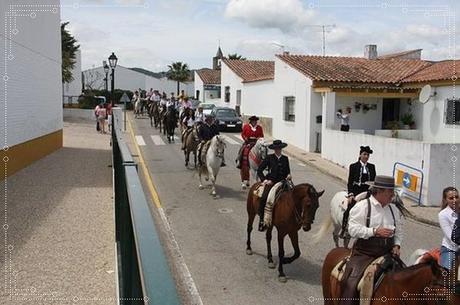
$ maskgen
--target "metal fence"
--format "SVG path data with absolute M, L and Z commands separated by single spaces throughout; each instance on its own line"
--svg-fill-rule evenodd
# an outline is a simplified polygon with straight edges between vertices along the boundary
M 171 305 L 180 304 L 174 281 L 169 268 L 149 206 L 141 184 L 136 165 L 126 143 L 123 139 L 122 126 L 122 111 L 117 107 L 114 111 L 114 134 L 112 138 L 115 206 L 116 236 L 118 260 L 119 304 L 166 304 Z

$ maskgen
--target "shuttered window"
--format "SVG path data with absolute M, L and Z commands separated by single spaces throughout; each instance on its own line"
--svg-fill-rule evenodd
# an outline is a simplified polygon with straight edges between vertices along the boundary
M 445 117 L 445 124 L 454 125 L 460 125 L 460 99 L 447 99 L 446 101 L 445 114 L 444 119 Z
M 295 97 L 291 96 L 286 96 L 288 97 L 284 97 L 284 120 L 294 122 L 295 120 Z

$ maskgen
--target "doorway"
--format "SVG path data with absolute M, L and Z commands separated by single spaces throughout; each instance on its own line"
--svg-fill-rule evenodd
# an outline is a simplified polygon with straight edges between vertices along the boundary
M 399 121 L 400 105 L 400 99 L 398 98 L 393 98 L 391 99 L 383 99 L 382 116 L 382 129 L 389 129 L 388 126 L 389 122 Z

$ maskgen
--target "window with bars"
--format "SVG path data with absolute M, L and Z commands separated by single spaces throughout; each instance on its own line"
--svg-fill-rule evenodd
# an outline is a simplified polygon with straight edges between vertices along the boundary
M 445 124 L 452 125 L 460 125 L 460 99 L 447 99 L 446 102 L 445 112 L 444 119 Z
M 291 96 L 286 96 L 288 97 L 284 97 L 284 120 L 294 122 L 295 120 L 295 97 Z

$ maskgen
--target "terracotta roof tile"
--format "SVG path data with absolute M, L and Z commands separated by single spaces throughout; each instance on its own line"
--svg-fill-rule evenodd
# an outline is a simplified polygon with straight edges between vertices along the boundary
M 221 72 L 220 70 L 206 69 L 208 68 L 199 70 L 196 71 L 203 82 L 203 83 L 208 85 L 215 84 L 220 84 L 221 82 Z
M 404 79 L 403 82 L 425 82 L 429 81 L 450 80 L 457 80 L 460 76 L 460 60 L 445 60 L 447 61 L 434 62 L 428 67 Z
M 277 55 L 277 57 L 313 80 L 320 81 L 347 82 L 378 83 L 398 83 L 403 79 L 431 65 L 428 61 L 409 59 L 376 59 L 372 60 L 358 57 L 346 57 L 295 55 Z
M 414 55 L 412 54 L 418 53 L 422 51 L 422 49 L 413 49 L 415 50 L 402 51 L 402 52 L 386 54 L 384 55 L 378 56 L 377 59 L 381 59 L 398 58 L 404 58 L 409 55 Z
M 234 72 L 243 79 L 243 82 L 250 82 L 266 80 L 274 79 L 274 61 L 250 60 L 236 60 L 224 59 L 223 62 Z

